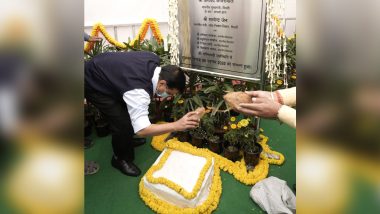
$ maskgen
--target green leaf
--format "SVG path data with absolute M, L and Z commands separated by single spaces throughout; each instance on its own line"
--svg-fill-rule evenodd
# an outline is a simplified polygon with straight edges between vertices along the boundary
M 224 102 L 224 100 L 221 100 L 218 104 L 213 110 L 211 115 L 214 116 L 217 112 Z
M 199 107 L 203 107 L 203 105 L 202 101 L 198 95 L 196 95 L 192 98 L 193 100 L 198 106 Z
M 234 91 L 233 87 L 228 84 L 225 83 L 224 86 L 225 90 L 229 92 L 230 92 Z
M 207 88 L 204 90 L 204 94 L 205 92 L 207 94 L 217 90 L 218 89 L 217 86 L 211 86 Z

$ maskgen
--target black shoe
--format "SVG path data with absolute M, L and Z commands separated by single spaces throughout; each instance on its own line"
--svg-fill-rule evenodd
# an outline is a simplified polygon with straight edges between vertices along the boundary
M 138 177 L 141 173 L 140 169 L 131 161 L 127 161 L 120 159 L 116 159 L 113 155 L 111 163 L 114 168 L 118 169 L 124 174 L 130 176 Z
M 137 147 L 142 145 L 146 143 L 146 139 L 144 138 L 133 138 L 132 143 L 133 143 L 133 147 Z

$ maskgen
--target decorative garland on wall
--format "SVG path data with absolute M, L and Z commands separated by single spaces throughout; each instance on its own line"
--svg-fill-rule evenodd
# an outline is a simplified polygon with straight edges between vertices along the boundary
M 151 18 L 146 18 L 143 22 L 136 37 L 128 44 L 132 47 L 137 41 L 142 42 L 145 38 L 147 32 L 149 28 L 152 30 L 153 36 L 156 40 L 158 44 L 162 43 L 163 39 L 159 26 L 156 20 Z M 92 31 L 90 35 L 93 36 L 98 36 L 100 31 L 105 38 L 108 42 L 116 47 L 123 49 L 127 49 L 127 45 L 121 42 L 116 41 L 106 30 L 106 29 L 103 24 L 99 23 L 98 23 L 93 26 Z M 90 52 L 94 45 L 94 42 L 86 42 L 84 49 L 85 52 Z
M 168 43 L 172 45 L 170 46 L 171 64 L 174 65 L 179 65 L 179 41 L 178 37 L 179 31 L 178 32 L 179 27 L 178 18 L 178 0 L 169 0 L 169 39 Z
M 284 23 L 283 19 L 278 18 L 284 16 L 285 2 L 284 0 L 267 0 L 266 9 L 266 35 L 265 48 L 266 46 L 265 55 L 265 72 L 270 81 L 271 89 L 276 80 L 280 78 L 280 74 L 282 73 L 283 83 L 286 88 L 288 86 L 287 77 L 287 62 L 285 53 L 286 49 L 286 39 L 285 34 L 282 27 Z M 281 70 L 281 61 L 284 67 Z

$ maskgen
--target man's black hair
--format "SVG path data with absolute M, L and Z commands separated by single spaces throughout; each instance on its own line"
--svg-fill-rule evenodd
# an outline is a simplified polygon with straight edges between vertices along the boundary
M 161 71 L 159 76 L 159 80 L 165 80 L 169 89 L 178 89 L 180 93 L 183 93 L 185 89 L 186 79 L 185 75 L 182 69 L 179 67 L 175 65 L 166 65 L 161 68 Z

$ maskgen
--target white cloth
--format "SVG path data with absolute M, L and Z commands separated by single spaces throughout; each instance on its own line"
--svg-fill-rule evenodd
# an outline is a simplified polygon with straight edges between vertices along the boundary
M 163 177 L 175 183 L 184 188 L 188 192 L 192 191 L 207 160 L 203 157 L 193 155 L 178 151 L 172 151 L 172 152 L 161 169 L 153 173 L 153 177 Z M 187 199 L 174 190 L 163 184 L 155 184 L 149 183 L 145 176 L 143 178 L 144 186 L 152 193 L 159 198 L 179 207 L 186 208 L 193 208 L 198 206 L 207 200 L 214 175 L 214 159 L 212 159 L 212 164 L 206 173 L 200 189 L 197 194 L 193 199 Z M 165 149 L 153 165 L 156 165 L 167 150 Z
M 291 214 L 296 213 L 296 198 L 294 194 L 284 181 L 272 176 L 268 178 L 264 179 L 253 186 L 250 192 L 251 198 L 264 210 L 270 214 L 278 214 L 282 213 Z
M 126 102 L 128 110 L 134 131 L 136 133 L 141 130 L 151 125 L 148 115 L 149 115 L 149 105 L 151 100 L 149 94 L 143 89 L 135 89 L 125 92 L 123 95 L 123 100 Z M 161 67 L 156 67 L 154 74 L 152 78 L 153 90 L 153 95 L 154 95 L 159 79 L 159 75 L 161 71 Z

